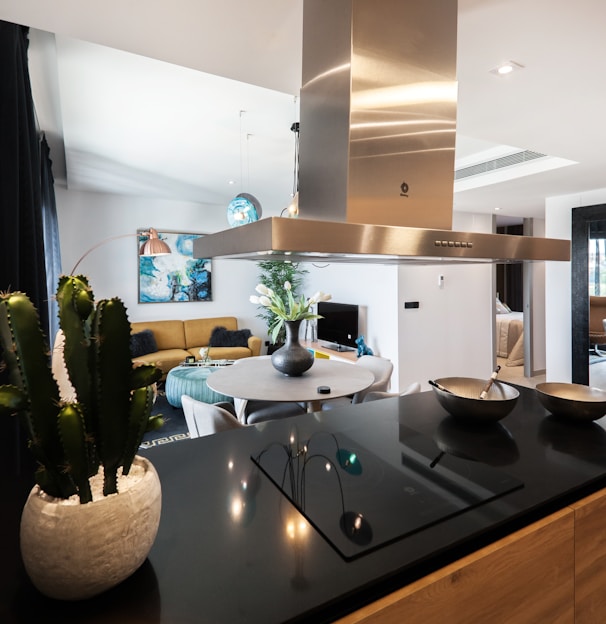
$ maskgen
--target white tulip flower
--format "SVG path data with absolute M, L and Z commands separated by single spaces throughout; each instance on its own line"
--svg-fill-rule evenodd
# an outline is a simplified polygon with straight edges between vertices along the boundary
M 273 297 L 273 291 L 269 288 L 262 284 L 258 284 L 255 289 L 259 294 L 271 297 L 272 295 Z

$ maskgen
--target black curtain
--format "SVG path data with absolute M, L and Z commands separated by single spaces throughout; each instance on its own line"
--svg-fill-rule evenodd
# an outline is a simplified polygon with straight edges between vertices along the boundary
M 27 54 L 28 44 L 28 28 L 0 21 L 0 204 L 2 208 L 0 218 L 0 290 L 20 290 L 27 293 L 39 310 L 42 326 L 48 335 L 47 289 L 42 210 L 39 142 L 30 85 Z
M 0 20 L 0 291 L 23 291 L 28 295 L 39 310 L 42 329 L 49 336 L 49 317 L 42 206 L 40 141 L 36 125 L 28 67 L 28 28 L 6 22 Z M 29 453 L 24 452 L 25 442 L 21 437 L 16 419 L 9 419 L 0 430 L 0 467 L 0 480 L 31 466 Z M 0 384 L 7 381 L 6 372 L 0 369 Z

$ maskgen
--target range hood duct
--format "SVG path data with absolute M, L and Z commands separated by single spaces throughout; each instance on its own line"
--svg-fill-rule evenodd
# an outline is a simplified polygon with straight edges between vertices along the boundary
M 333 262 L 400 263 L 434 264 L 440 262 L 514 262 L 524 260 L 570 260 L 570 241 L 562 240 L 452 231 L 456 118 L 456 62 L 457 0 L 329 0 L 303 0 L 303 68 L 300 107 L 299 178 L 299 219 L 272 217 L 195 240 L 193 256 Z

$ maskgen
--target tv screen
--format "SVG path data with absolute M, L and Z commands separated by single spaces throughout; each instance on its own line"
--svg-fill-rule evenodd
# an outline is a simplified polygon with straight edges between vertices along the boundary
M 358 336 L 358 322 L 359 310 L 357 305 L 320 301 L 318 304 L 317 313 L 324 318 L 318 319 L 317 326 L 317 339 L 338 345 L 352 348 L 356 347 L 355 341 Z

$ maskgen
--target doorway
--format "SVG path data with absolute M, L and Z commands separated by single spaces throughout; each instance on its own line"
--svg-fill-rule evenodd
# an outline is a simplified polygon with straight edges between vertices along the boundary
M 585 385 L 589 385 L 589 286 L 589 244 L 590 238 L 606 230 L 606 203 L 592 206 L 575 208 L 572 211 L 571 283 L 571 321 L 572 355 L 572 382 Z
M 524 262 L 497 264 L 495 274 L 496 292 L 512 311 L 512 315 L 516 315 L 511 321 L 519 324 L 521 316 L 522 335 L 509 356 L 503 363 L 497 356 L 497 363 L 502 366 L 501 374 L 505 381 L 533 387 L 545 379 L 544 358 L 544 319 L 544 296 L 534 289 L 544 283 L 544 277 L 541 269 L 542 263 Z M 496 233 L 523 236 L 534 236 L 534 219 L 515 219 L 506 217 L 504 222 L 497 217 L 495 221 Z M 508 327 L 503 327 L 510 321 L 503 315 L 497 315 L 497 335 L 502 338 L 512 336 Z M 535 330 L 535 322 L 538 318 L 539 334 Z M 523 342 L 523 358 L 519 348 Z M 512 354 L 517 356 L 511 362 Z
M 523 265 L 520 263 L 511 263 L 509 264 L 498 264 L 496 267 L 496 277 L 497 295 L 512 311 L 523 312 Z M 512 225 L 497 226 L 496 232 L 500 234 L 524 235 L 523 223 Z

